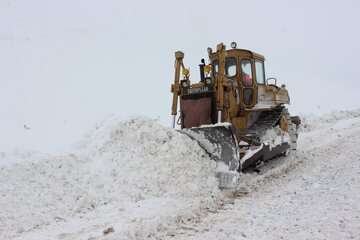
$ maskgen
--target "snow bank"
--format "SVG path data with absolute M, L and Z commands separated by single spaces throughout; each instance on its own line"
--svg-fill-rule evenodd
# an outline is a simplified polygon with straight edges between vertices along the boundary
M 307 132 L 322 128 L 328 127 L 328 126 L 341 120 L 351 119 L 360 117 L 360 109 L 355 109 L 357 110 L 352 110 L 334 111 L 320 116 L 312 115 L 305 115 L 301 116 L 301 121 L 300 130 L 304 132 Z
M 207 209 L 214 207 L 221 196 L 215 176 L 216 165 L 197 144 L 186 136 L 174 130 L 159 125 L 156 121 L 144 118 L 136 118 L 125 121 L 109 120 L 101 124 L 80 143 L 80 147 L 74 152 L 64 156 L 60 156 L 2 167 L 0 171 L 0 239 L 78 239 L 101 238 L 105 228 L 112 227 L 115 231 L 107 236 L 119 239 L 142 239 L 168 233 L 172 227 L 183 222 L 194 220 Z

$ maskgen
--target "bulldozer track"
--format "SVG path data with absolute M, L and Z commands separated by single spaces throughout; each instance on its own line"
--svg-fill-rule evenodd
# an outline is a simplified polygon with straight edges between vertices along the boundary
M 268 129 L 275 127 L 278 123 L 280 119 L 282 113 L 286 110 L 284 106 L 279 106 L 271 111 L 267 111 L 261 112 L 259 117 L 253 125 L 249 127 L 246 133 L 247 134 L 259 137 L 263 136 Z

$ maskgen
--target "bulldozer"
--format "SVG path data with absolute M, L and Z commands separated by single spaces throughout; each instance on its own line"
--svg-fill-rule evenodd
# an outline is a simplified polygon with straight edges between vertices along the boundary
M 285 85 L 278 86 L 276 78 L 265 78 L 264 56 L 249 50 L 237 48 L 236 42 L 232 42 L 228 50 L 223 43 L 217 44 L 215 51 L 210 46 L 207 50 L 208 56 L 208 63 L 202 58 L 199 67 L 201 80 L 193 84 L 190 80 L 190 70 L 184 66 L 184 53 L 180 51 L 175 51 L 175 75 L 174 82 L 171 86 L 172 98 L 172 127 L 180 129 L 179 131 L 196 141 L 217 164 L 216 174 L 219 180 L 219 188 L 236 188 L 241 178 L 241 173 L 247 169 L 256 167 L 269 160 L 281 155 L 287 155 L 292 151 L 296 150 L 299 126 L 301 122 L 299 117 L 290 115 L 286 106 L 290 104 L 289 95 Z

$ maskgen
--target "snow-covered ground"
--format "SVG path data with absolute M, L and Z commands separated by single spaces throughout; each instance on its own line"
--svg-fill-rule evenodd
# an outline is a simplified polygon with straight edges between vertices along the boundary
M 235 195 L 218 191 L 215 176 L 216 165 L 196 143 L 184 135 L 160 125 L 154 120 L 143 118 L 135 118 L 127 121 L 109 120 L 100 125 L 80 142 L 73 152 L 58 157 L 28 152 L 0 153 L 0 170 L 0 239 L 77 239 L 208 239 L 360 239 L 360 111 L 337 112 L 319 117 L 304 117 L 304 126 L 301 131 L 297 153 L 271 162 L 264 166 L 260 174 L 250 173 L 242 175 L 242 183 Z

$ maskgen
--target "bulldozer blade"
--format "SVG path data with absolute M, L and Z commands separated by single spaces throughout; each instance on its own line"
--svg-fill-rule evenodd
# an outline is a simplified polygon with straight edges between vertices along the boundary
M 200 146 L 207 152 L 212 159 L 216 161 L 217 165 L 216 175 L 219 180 L 219 188 L 232 188 L 236 187 L 239 179 L 240 161 L 239 148 L 236 137 L 232 128 L 231 124 L 222 124 L 220 125 L 210 125 L 196 128 L 184 129 L 180 132 L 182 132 L 191 138 L 197 141 Z

